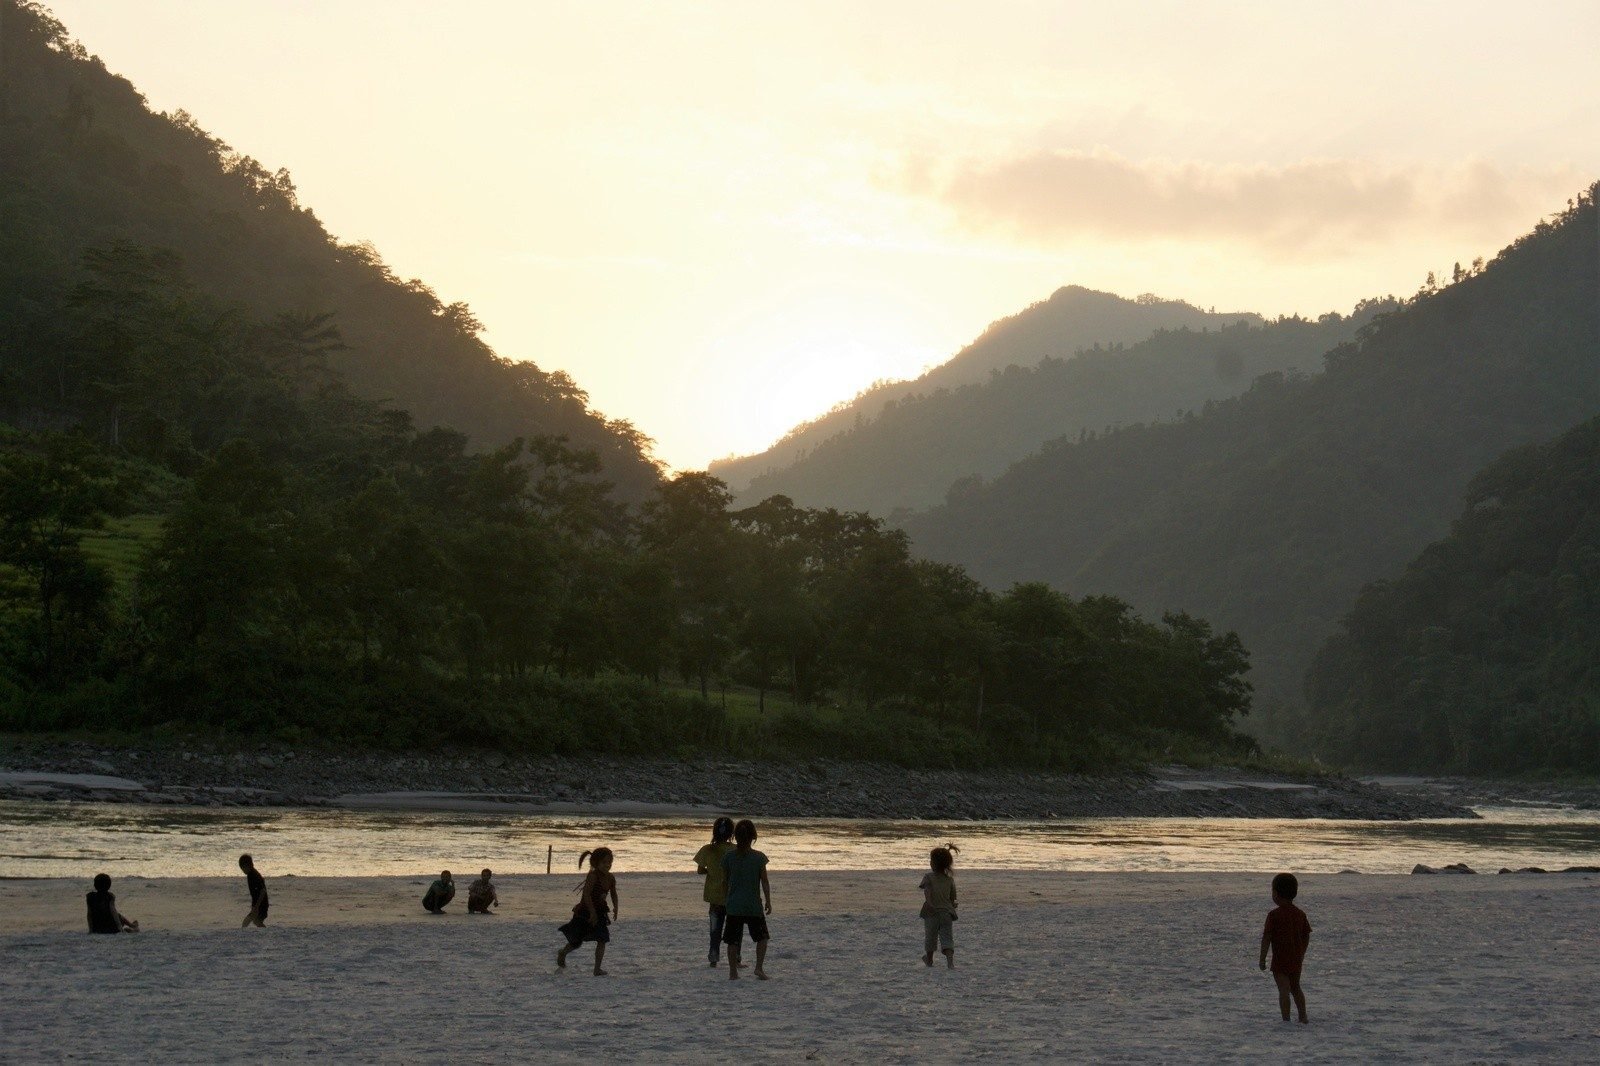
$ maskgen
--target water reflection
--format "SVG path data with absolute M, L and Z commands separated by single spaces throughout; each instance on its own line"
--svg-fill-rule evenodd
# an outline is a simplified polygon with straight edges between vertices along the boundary
M 250 850 L 277 875 L 408 875 L 450 867 L 473 869 L 486 864 L 505 874 L 543 872 L 548 853 L 555 869 L 573 869 L 579 852 L 602 842 L 617 850 L 619 870 L 686 872 L 709 827 L 691 819 L 447 812 L 175 808 L 0 802 L 0 877 L 83 877 L 101 871 L 128 876 L 232 875 L 238 852 Z M 913 822 L 810 819 L 761 820 L 761 845 L 779 869 L 920 868 L 933 845 L 952 840 L 961 846 L 960 865 L 967 868 L 1093 871 L 1262 871 L 1290 868 L 1305 872 L 1408 872 L 1414 864 L 1465 862 L 1481 870 L 1600 864 L 1600 812 L 1520 807 L 1481 809 L 1478 821 L 1370 822 L 1260 819 L 1092 819 L 1040 822 Z

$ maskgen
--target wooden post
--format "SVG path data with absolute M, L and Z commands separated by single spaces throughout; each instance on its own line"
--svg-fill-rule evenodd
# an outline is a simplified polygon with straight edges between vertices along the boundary
M 547 875 L 551 873 L 552 862 L 553 858 L 553 845 L 547 845 L 547 867 L 546 871 Z

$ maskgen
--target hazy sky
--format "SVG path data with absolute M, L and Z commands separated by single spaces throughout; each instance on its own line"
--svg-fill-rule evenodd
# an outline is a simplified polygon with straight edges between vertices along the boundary
M 471 305 L 500 353 L 569 371 L 605 415 L 633 420 L 678 469 L 756 449 L 879 378 L 908 377 L 947 358 L 991 322 L 1072 283 L 1133 295 L 1147 291 L 1221 309 L 1314 315 L 1372 295 L 1413 293 L 1426 273 L 1493 253 L 1600 175 L 1600 2 L 1069 3 L 848 0 L 701 3 L 499 0 L 49 0 L 74 35 L 163 110 L 185 109 L 234 148 L 293 173 L 302 198 L 341 241 L 371 240 L 397 272 Z

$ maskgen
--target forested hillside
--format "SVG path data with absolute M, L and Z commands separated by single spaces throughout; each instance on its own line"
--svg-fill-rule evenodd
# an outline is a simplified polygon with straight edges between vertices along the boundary
M 966 492 L 1037 449 L 1047 440 L 1176 416 L 1243 391 L 1253 379 L 1268 372 L 1313 371 L 1326 351 L 1349 339 L 1377 313 L 1394 309 L 1393 301 L 1365 301 L 1348 317 L 1330 312 L 1314 322 L 1292 317 L 1262 324 L 1247 318 L 1217 329 L 1164 329 L 1131 347 L 1098 345 L 1067 358 L 1051 356 L 1031 367 L 1012 365 L 982 382 L 914 394 L 885 402 L 878 416 L 822 442 L 790 466 L 755 478 L 740 498 L 754 500 L 781 493 L 803 504 L 883 513 L 934 506 L 950 492 Z
M 649 442 L 627 423 L 608 421 L 588 408 L 584 393 L 566 374 L 496 355 L 480 338 L 481 326 L 465 303 L 444 304 L 421 280 L 397 278 L 370 245 L 338 243 L 299 201 L 287 170 L 270 168 L 201 129 L 187 113 L 154 114 L 134 87 L 88 55 L 40 4 L 0 0 L 0 320 L 9 324 L 47 311 L 50 294 L 65 290 L 85 250 L 118 241 L 172 251 L 200 294 L 264 320 L 280 315 L 338 331 L 320 342 L 320 358 L 343 375 L 354 393 L 408 410 L 420 426 L 444 425 L 469 435 L 479 447 L 504 444 L 519 436 L 560 435 L 600 457 L 606 474 L 626 499 L 643 499 L 660 476 L 648 455 Z M 11 375 L 5 382 L 4 407 L 11 417 L 50 425 L 63 400 L 48 378 Z
M 1513 451 L 1480 473 L 1470 486 L 1464 511 L 1446 538 L 1430 546 L 1396 580 L 1376 582 L 1364 591 L 1338 634 L 1321 650 L 1308 677 L 1307 690 L 1319 749 L 1335 757 L 1371 766 L 1433 772 L 1500 772 L 1545 768 L 1600 772 L 1600 419 L 1594 419 L 1550 443 Z
M 333 244 L 287 186 L 185 124 L 146 114 L 134 90 L 84 57 L 37 6 L 7 4 L 0 271 L 0 730 L 269 736 L 293 744 L 471 745 L 525 751 L 864 758 L 918 765 L 1099 767 L 1156 753 L 1237 754 L 1251 747 L 1233 729 L 1249 708 L 1248 657 L 1238 639 L 1180 611 L 1149 622 L 1110 597 L 1073 598 L 1036 584 L 992 594 L 958 568 L 913 559 L 905 536 L 868 515 L 798 508 L 781 497 L 737 510 L 721 482 L 701 472 L 660 479 L 626 430 L 600 422 L 557 376 L 500 360 L 478 343 L 464 308 L 439 308 L 423 286 L 389 279 L 375 259 Z M 500 412 L 520 435 L 490 447 L 358 393 L 374 366 L 478 417 Z M 611 479 L 633 476 L 636 493 L 614 493 Z M 749 706 L 724 705 L 730 685 Z
M 1507 449 L 1550 439 L 1600 410 L 1600 283 L 1596 262 L 1600 244 L 1592 193 L 1586 193 L 1564 213 L 1504 250 L 1486 269 L 1461 269 L 1445 288 L 1430 284 L 1398 312 L 1381 317 L 1327 356 L 1323 373 L 1311 376 L 1268 375 L 1241 397 L 1216 404 L 1200 416 L 1054 443 L 996 480 L 905 522 L 920 552 L 967 566 L 986 583 L 1041 579 L 1073 592 L 1118 594 L 1138 606 L 1179 605 L 1239 631 L 1256 656 L 1258 687 L 1279 701 L 1296 701 L 1307 662 L 1367 582 L 1398 573 L 1419 550 L 1446 531 L 1472 475 Z
M 911 382 L 882 382 L 820 417 L 791 430 L 783 439 L 759 454 L 716 461 L 709 468 L 745 498 L 751 481 L 797 462 L 838 435 L 872 422 L 890 405 L 910 397 L 987 381 L 991 374 L 1012 366 L 1031 368 L 1048 358 L 1069 359 L 1081 349 L 1134 344 L 1161 330 L 1217 329 L 1242 322 L 1260 323 L 1255 314 L 1207 312 L 1186 303 L 1146 295 L 1132 300 L 1074 285 L 1058 289 L 1051 297 L 991 325 L 982 335 L 947 362 Z M 1118 421 L 1114 411 L 1105 416 L 1091 415 L 1087 424 L 1098 427 Z M 940 495 L 951 480 L 972 471 L 956 471 L 938 487 Z M 828 498 L 825 505 L 841 505 Z

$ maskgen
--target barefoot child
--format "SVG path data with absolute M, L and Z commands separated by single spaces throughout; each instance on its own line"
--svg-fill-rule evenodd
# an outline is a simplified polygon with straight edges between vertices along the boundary
M 253 924 L 258 928 L 263 927 L 269 908 L 269 900 L 264 879 L 254 866 L 252 856 L 248 854 L 242 854 L 238 861 L 239 868 L 245 873 L 252 903 L 251 909 L 242 922 L 241 928 Z
M 1261 940 L 1259 965 L 1262 970 L 1268 969 L 1268 951 L 1271 947 L 1271 972 L 1277 986 L 1281 1014 L 1284 1021 L 1289 1021 L 1291 997 L 1298 1012 L 1298 1020 L 1303 1024 L 1308 1023 L 1306 1001 L 1300 986 L 1303 959 L 1309 944 L 1311 926 L 1305 913 L 1293 903 L 1298 891 L 1297 880 L 1293 874 L 1281 873 L 1272 880 L 1272 900 L 1277 906 L 1268 914 Z
M 579 860 L 580 870 L 588 860 L 591 869 L 579 889 L 583 896 L 573 910 L 573 918 L 559 928 L 569 943 L 557 953 L 558 968 L 565 968 L 567 955 L 588 940 L 595 943 L 594 976 L 607 976 L 602 964 L 609 937 L 609 923 L 619 915 L 616 881 L 611 872 L 613 854 L 610 848 L 602 847 L 582 853 Z M 607 911 L 606 900 L 609 895 L 610 917 Z
M 469 914 L 490 914 L 490 906 L 499 906 L 497 892 L 491 880 L 492 871 L 486 867 L 482 871 L 479 879 L 469 883 L 467 908 Z
M 433 914 L 443 914 L 443 909 L 454 897 L 456 890 L 450 871 L 444 870 L 436 880 L 431 883 L 421 902 L 425 910 Z
M 956 918 L 957 893 L 952 873 L 953 855 L 958 849 L 954 844 L 933 849 L 930 853 L 930 873 L 926 874 L 920 884 L 925 898 L 920 912 L 925 928 L 924 953 L 923 960 L 926 966 L 932 966 L 935 947 L 939 947 L 946 959 L 948 969 L 954 967 L 953 922 Z
M 731 839 L 734 829 L 733 819 L 722 816 L 714 820 L 711 843 L 701 847 L 694 857 L 698 873 L 705 878 L 703 898 L 708 905 L 710 938 L 708 958 L 710 967 L 716 967 L 719 962 L 720 946 L 725 926 L 727 887 L 726 877 L 722 865 L 723 856 L 734 849 Z
M 99 934 L 117 934 L 124 930 L 135 933 L 139 931 L 138 923 L 124 917 L 116 907 L 114 894 L 110 892 L 111 878 L 102 872 L 93 879 L 94 890 L 86 895 L 89 932 Z
M 754 823 L 747 819 L 738 822 L 734 830 L 735 849 L 723 855 L 721 860 L 727 883 L 725 940 L 731 981 L 739 978 L 743 932 L 747 927 L 756 946 L 755 976 L 762 980 L 768 979 L 763 966 L 769 938 L 765 916 L 771 913 L 770 887 L 767 872 L 768 856 L 752 847 L 758 835 Z

